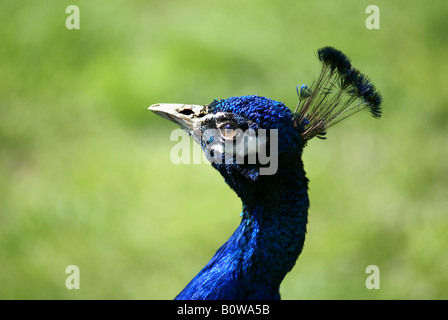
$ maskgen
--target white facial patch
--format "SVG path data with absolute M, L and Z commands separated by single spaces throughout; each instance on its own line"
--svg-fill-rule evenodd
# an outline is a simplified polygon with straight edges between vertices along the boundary
M 206 123 L 211 120 L 217 122 L 217 128 L 207 129 L 203 131 L 197 126 L 194 131 L 197 133 L 192 135 L 198 137 L 200 134 L 201 145 L 207 158 L 211 163 L 220 164 L 260 164 L 260 175 L 271 175 L 276 173 L 278 164 L 278 129 L 273 129 L 269 131 L 269 149 L 267 145 L 268 141 L 266 129 L 261 129 L 249 128 L 244 131 L 233 124 L 231 119 L 227 120 L 227 116 L 224 112 L 211 115 L 207 115 L 201 118 L 201 124 Z M 267 150 L 271 153 L 267 157 Z M 219 121 L 215 119 L 224 119 Z

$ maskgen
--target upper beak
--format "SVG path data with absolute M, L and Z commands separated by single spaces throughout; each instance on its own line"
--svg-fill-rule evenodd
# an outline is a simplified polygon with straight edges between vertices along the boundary
M 188 132 L 192 133 L 195 128 L 200 121 L 198 118 L 206 114 L 206 106 L 195 105 L 179 104 L 153 104 L 148 109 L 154 112 L 158 115 L 163 117 L 179 125 L 183 129 L 187 130 Z

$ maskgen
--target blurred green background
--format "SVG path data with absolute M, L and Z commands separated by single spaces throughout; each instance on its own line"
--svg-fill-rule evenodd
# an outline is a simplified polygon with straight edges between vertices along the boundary
M 170 133 L 176 126 L 146 110 L 150 104 L 161 102 L 207 104 L 213 99 L 254 93 L 276 99 L 293 108 L 297 101 L 295 85 L 312 82 L 320 67 L 315 56 L 316 49 L 329 44 L 348 54 L 354 65 L 370 76 L 384 97 L 382 120 L 373 120 L 366 111 L 330 129 L 327 141 L 312 140 L 305 150 L 304 161 L 310 183 L 311 206 L 306 245 L 293 271 L 285 279 L 281 288 L 282 299 L 448 299 L 448 89 L 448 25 L 446 1 L 289 1 L 51 1 L 1 1 L 0 17 L 0 299 L 172 299 L 207 262 L 240 222 L 241 202 L 209 165 L 175 165 L 170 162 Z M 80 30 L 66 30 L 66 6 L 73 4 L 80 6 Z M 372 3 L 380 7 L 380 30 L 367 30 L 365 8 Z M 80 268 L 80 290 L 66 290 L 66 266 L 74 264 Z M 367 290 L 365 285 L 367 265 L 380 267 L 380 290 Z

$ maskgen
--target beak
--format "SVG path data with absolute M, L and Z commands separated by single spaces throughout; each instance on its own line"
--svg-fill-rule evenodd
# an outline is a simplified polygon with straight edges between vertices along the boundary
M 200 122 L 200 117 L 204 116 L 207 112 L 207 107 L 198 105 L 176 104 L 154 104 L 147 109 L 152 111 L 158 115 L 163 117 L 175 123 L 185 130 L 191 134 Z

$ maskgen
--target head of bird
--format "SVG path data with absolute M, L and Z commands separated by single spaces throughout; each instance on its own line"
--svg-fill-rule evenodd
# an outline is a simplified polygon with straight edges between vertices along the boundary
M 266 193 L 266 188 L 274 188 L 284 182 L 285 175 L 292 179 L 290 169 L 298 168 L 301 161 L 301 154 L 304 144 L 299 132 L 295 126 L 293 113 L 283 103 L 259 96 L 252 95 L 218 100 L 204 106 L 181 104 L 156 104 L 149 107 L 151 111 L 175 123 L 190 134 L 193 139 L 200 144 L 202 149 L 214 168 L 218 170 L 232 189 L 242 198 L 260 199 L 260 192 Z

